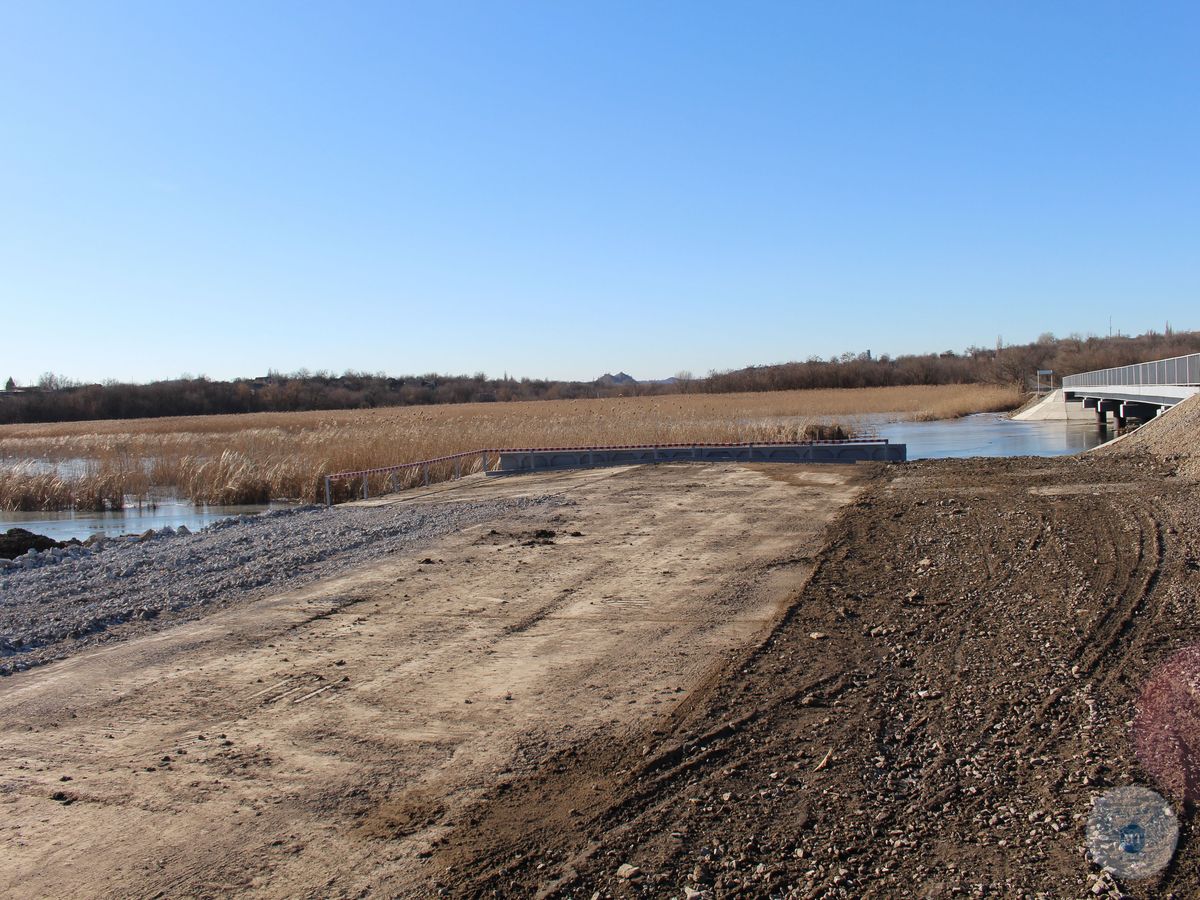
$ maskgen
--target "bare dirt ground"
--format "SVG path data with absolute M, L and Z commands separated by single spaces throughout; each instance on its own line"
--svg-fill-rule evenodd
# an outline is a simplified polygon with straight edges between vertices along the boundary
M 523 477 L 402 495 L 404 504 L 558 493 L 568 504 L 510 513 L 340 576 L 218 610 L 200 619 L 91 650 L 5 679 L 0 688 L 0 892 L 7 896 L 217 896 L 240 892 L 269 896 L 424 896 L 439 889 L 524 892 L 573 873 L 561 863 L 606 830 L 604 815 L 628 813 L 628 788 L 654 760 L 668 773 L 679 728 L 714 698 L 746 653 L 766 639 L 812 571 L 827 522 L 884 472 L 874 467 L 665 466 Z M 505 819 L 510 797 L 529 797 L 532 831 L 492 830 L 464 857 L 464 843 L 492 817 Z M 826 647 L 805 646 L 786 681 L 797 687 L 827 670 Z M 559 799 L 574 797 L 575 812 L 551 796 L 602 751 L 619 761 L 595 791 L 590 768 Z M 608 880 L 607 867 L 574 873 L 577 881 Z
M 1158 786 L 1136 760 L 1132 730 L 1139 694 L 1155 666 L 1200 637 L 1198 486 L 1149 456 L 1093 456 L 1047 460 L 956 460 L 909 464 L 877 481 L 832 524 L 814 574 L 767 640 L 697 684 L 688 701 L 647 725 L 622 723 L 540 765 L 475 807 L 434 856 L 441 885 L 454 895 L 891 897 L 1116 895 L 1193 897 L 1200 895 L 1200 858 L 1192 806 L 1172 796 L 1182 829 L 1173 863 L 1149 881 L 1116 884 L 1085 858 L 1085 825 L 1093 798 L 1106 787 L 1134 783 Z M 621 878 L 621 866 L 637 867 L 635 878 Z

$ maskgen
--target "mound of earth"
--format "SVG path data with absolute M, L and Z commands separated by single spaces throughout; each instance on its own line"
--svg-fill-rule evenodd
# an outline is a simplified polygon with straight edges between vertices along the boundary
M 1174 463 L 1179 474 L 1187 477 L 1200 479 L 1200 393 L 1182 402 L 1162 416 L 1148 423 L 1112 447 L 1110 452 L 1125 453 L 1136 451 L 1146 451 L 1161 459 Z
M 31 549 L 39 551 L 63 546 L 62 544 L 46 536 L 33 533 L 21 528 L 12 528 L 0 536 L 0 558 L 13 559 L 26 553 Z

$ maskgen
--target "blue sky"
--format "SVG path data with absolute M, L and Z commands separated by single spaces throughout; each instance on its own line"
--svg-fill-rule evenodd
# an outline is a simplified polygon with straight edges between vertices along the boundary
M 47 370 L 84 380 L 149 380 L 189 372 L 221 377 L 300 369 L 475 372 L 588 379 L 619 368 L 644 378 L 872 349 L 893 354 L 1032 340 L 1042 333 L 1127 331 L 1200 327 L 1200 5 L 1093 2 L 715 3 L 688 2 L 70 3 L 0 1 L 0 308 L 5 309 L 0 375 L 28 382 Z

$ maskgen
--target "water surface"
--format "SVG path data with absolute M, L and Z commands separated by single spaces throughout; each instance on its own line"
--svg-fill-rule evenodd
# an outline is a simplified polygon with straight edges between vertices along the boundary
M 908 444 L 908 459 L 963 457 L 1055 456 L 1084 452 L 1115 436 L 1112 430 L 1101 431 L 1094 422 L 1031 422 L 1015 421 L 1003 415 L 986 413 L 967 416 L 959 419 L 924 422 L 901 421 L 862 426 L 864 435 L 886 438 L 892 442 Z
M 147 530 L 185 525 L 194 532 L 220 519 L 238 515 L 258 513 L 268 509 L 292 504 L 246 505 L 225 506 L 211 505 L 195 506 L 190 502 L 176 498 L 163 498 L 153 504 L 131 505 L 122 510 L 102 512 L 47 511 L 25 512 L 0 511 L 0 533 L 15 526 L 62 541 L 74 538 L 82 540 L 97 532 L 112 536 L 143 533 Z

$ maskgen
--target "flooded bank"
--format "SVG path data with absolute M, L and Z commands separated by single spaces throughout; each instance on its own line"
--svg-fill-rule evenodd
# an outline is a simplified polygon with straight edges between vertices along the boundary
M 893 442 L 908 444 L 908 459 L 962 457 L 1056 456 L 1084 452 L 1114 437 L 1116 431 L 1099 429 L 1094 422 L 1059 422 L 1053 421 L 1031 422 L 1015 421 L 1004 415 L 987 413 L 967 416 L 959 419 L 924 422 L 903 421 L 862 425 L 864 435 L 883 437 Z
M 1084 452 L 1115 436 L 1112 431 L 1100 431 L 1094 423 L 1066 422 L 1016 422 L 1001 414 L 978 414 L 956 419 L 925 422 L 887 421 L 885 416 L 852 417 L 850 423 L 858 435 L 882 437 L 908 446 L 908 459 L 959 457 L 1053 456 Z M 147 530 L 184 525 L 195 531 L 225 517 L 258 513 L 268 509 L 294 505 L 286 503 L 229 506 L 211 505 L 198 506 L 170 494 L 148 502 L 131 498 L 123 510 L 101 512 L 61 511 L 13 512 L 0 510 L 0 532 L 16 526 L 57 540 L 84 539 L 97 532 L 108 535 L 139 534 Z M 86 468 L 86 460 L 49 461 L 37 460 L 22 461 L 4 460 L 9 465 L 24 463 L 50 468 L 66 476 Z

